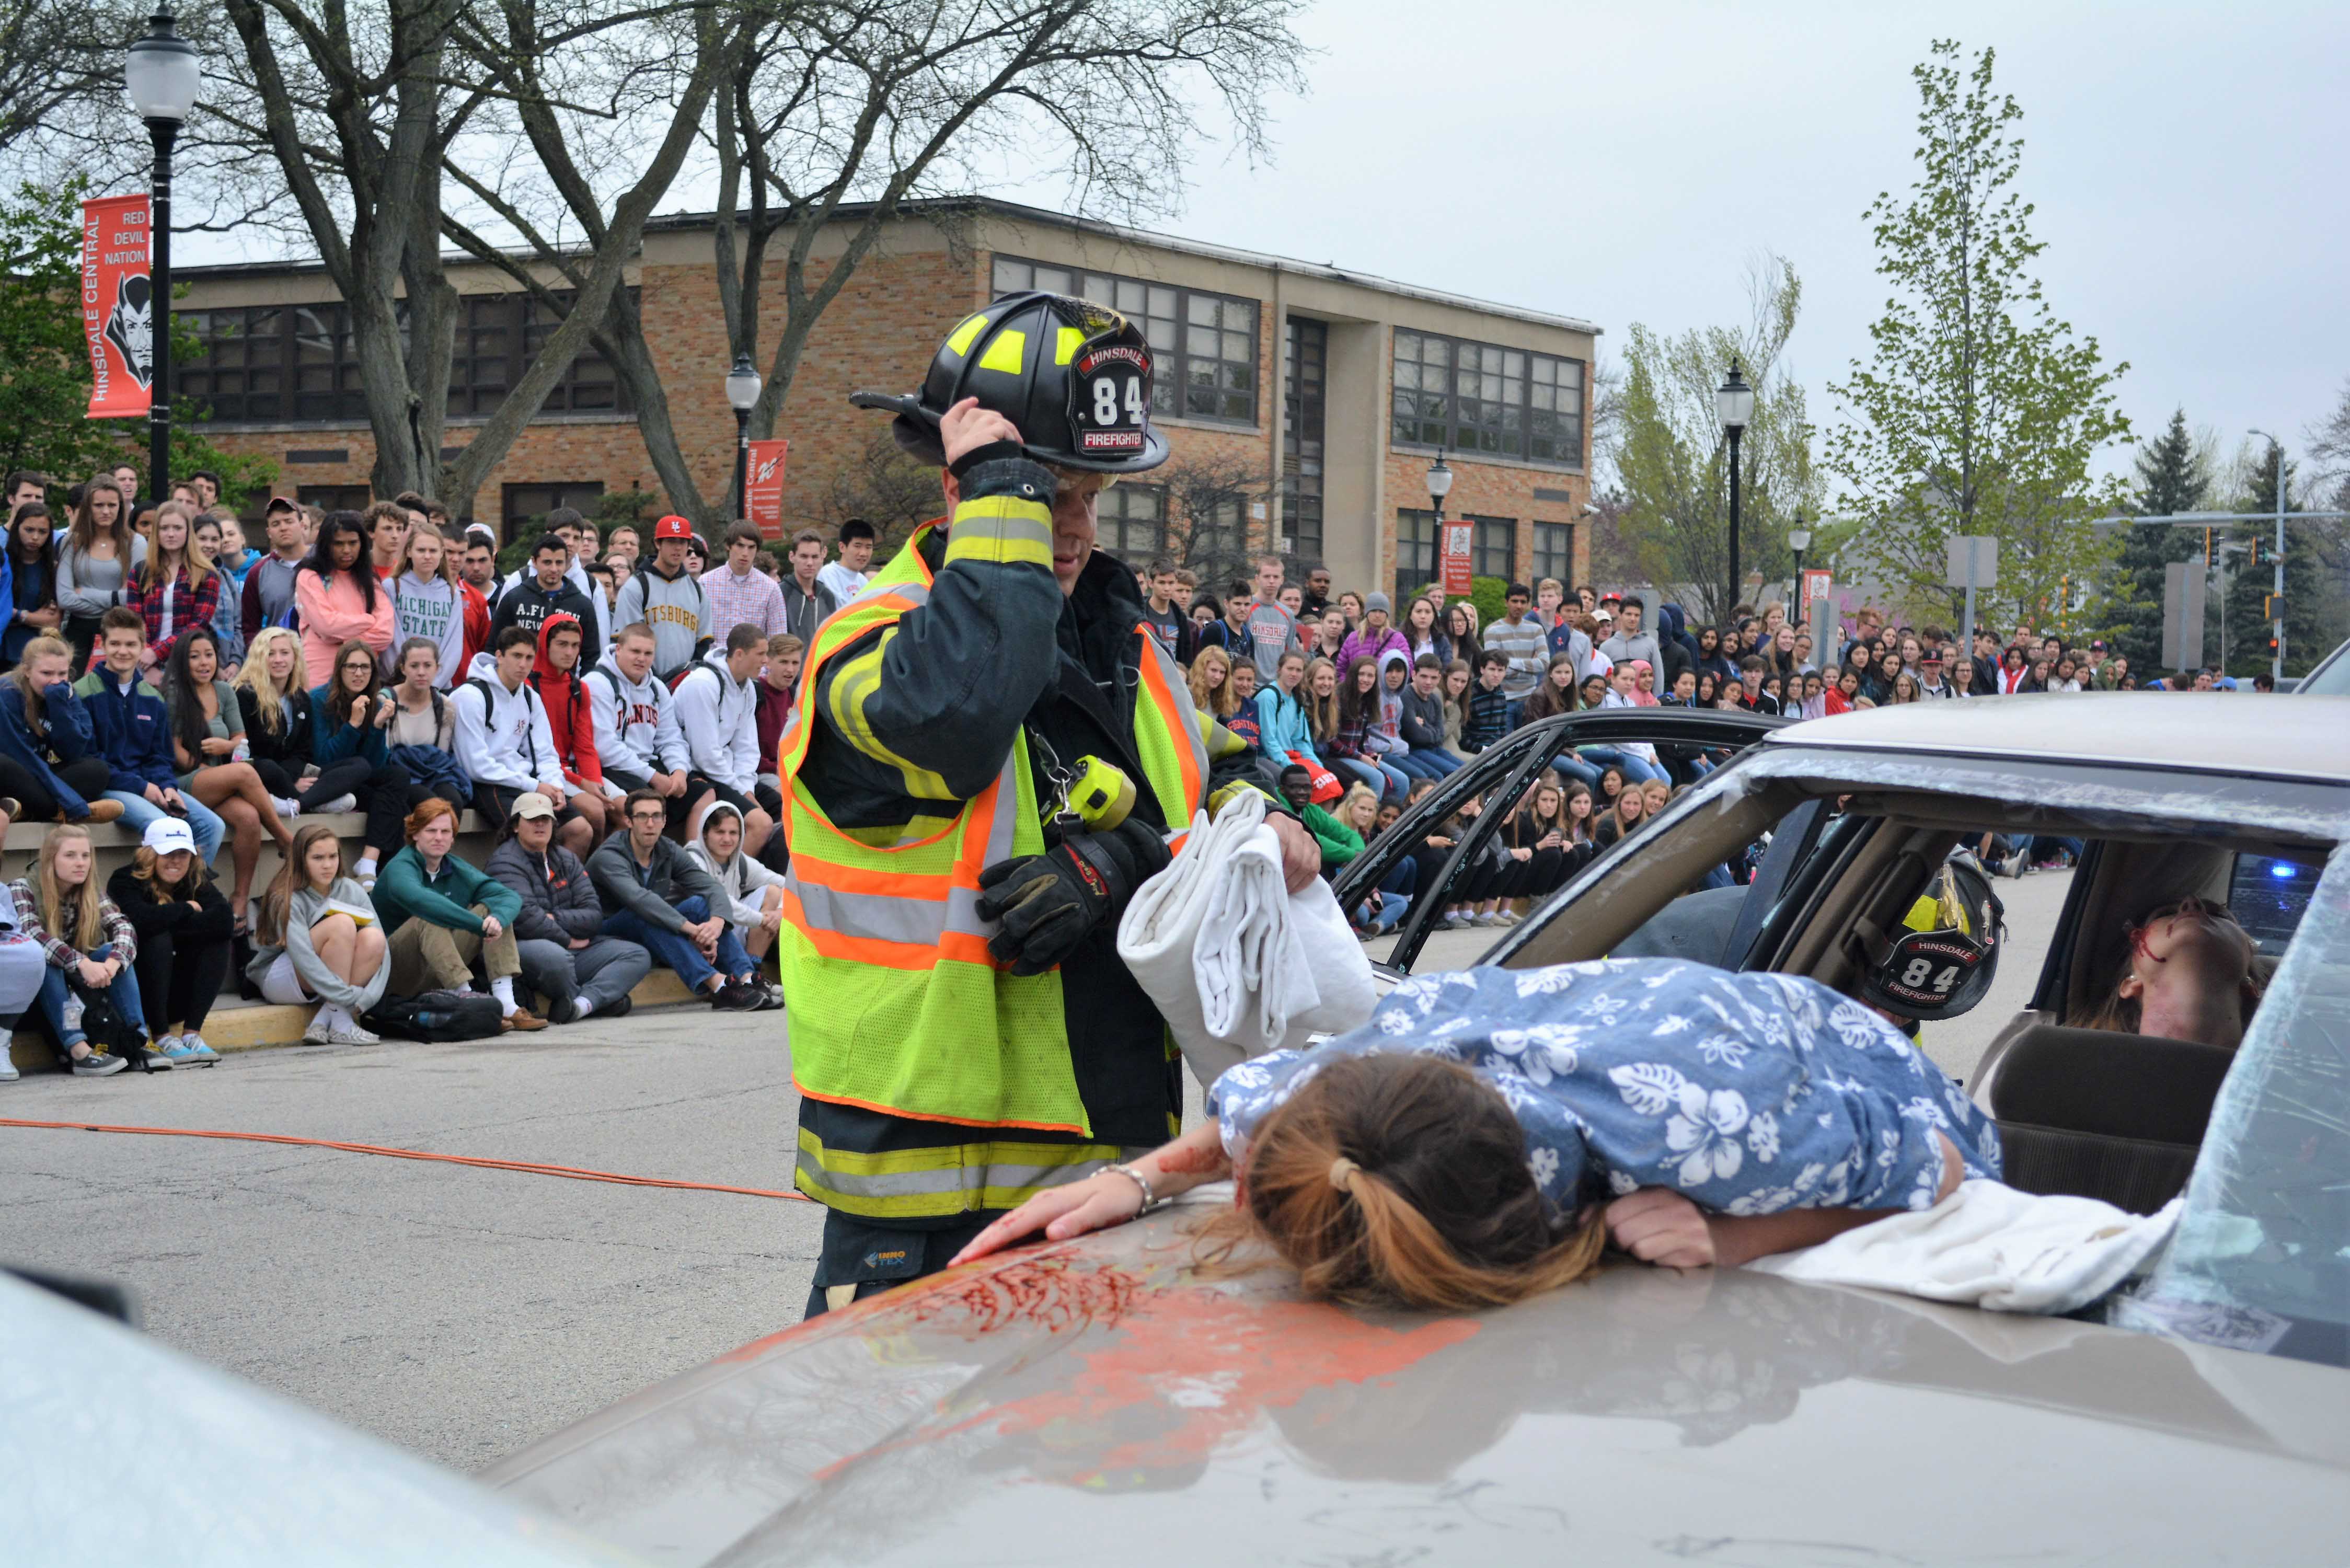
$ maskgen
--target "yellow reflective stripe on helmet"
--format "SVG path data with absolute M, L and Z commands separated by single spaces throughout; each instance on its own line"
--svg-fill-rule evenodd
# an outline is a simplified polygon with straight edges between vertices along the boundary
M 951 800 L 955 798 L 941 774 L 915 765 L 883 743 L 865 717 L 864 706 L 880 690 L 882 663 L 890 640 L 899 634 L 895 622 L 884 628 L 870 649 L 837 664 L 829 684 L 827 711 L 836 734 L 861 753 L 899 772 L 907 794 L 920 799 Z
M 977 369 L 1016 375 L 1022 372 L 1025 346 L 1025 332 L 1019 329 L 1005 329 L 995 336 L 978 363 Z
M 1064 326 L 1057 328 L 1055 358 L 1055 365 L 1068 365 L 1085 340 L 1085 333 L 1077 327 Z
M 970 316 L 950 334 L 945 342 L 946 348 L 959 356 L 967 354 L 973 341 L 987 324 L 987 317 L 984 313 Z
M 994 496 L 970 500 L 958 505 L 949 532 L 943 564 L 969 561 L 994 564 L 1026 563 L 1051 568 L 1053 557 L 1050 509 L 1041 503 L 1022 497 Z

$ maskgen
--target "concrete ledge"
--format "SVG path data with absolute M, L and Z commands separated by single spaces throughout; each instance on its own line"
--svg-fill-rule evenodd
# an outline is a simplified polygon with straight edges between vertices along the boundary
M 212 1010 L 203 1032 L 206 1042 L 224 1054 L 290 1046 L 299 1042 L 316 1008 L 225 1000 Z M 61 1071 L 42 1026 L 28 1019 L 19 1024 L 9 1055 L 21 1074 L 36 1074 Z M 673 971 L 658 968 L 629 993 L 635 1009 L 700 1003 Z

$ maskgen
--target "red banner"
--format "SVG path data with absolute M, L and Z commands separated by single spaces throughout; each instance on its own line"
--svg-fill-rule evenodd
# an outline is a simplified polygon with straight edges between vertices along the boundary
M 1466 596 L 1471 592 L 1472 570 L 1471 545 L 1472 526 L 1469 522 L 1448 522 L 1440 524 L 1440 586 L 1447 596 Z
M 750 441 L 748 451 L 745 514 L 767 540 L 785 537 L 782 505 L 785 472 L 789 442 L 785 439 Z
M 158 327 L 150 269 L 149 197 L 142 194 L 87 200 L 83 202 L 82 303 L 92 382 L 88 416 L 93 419 L 143 417 L 149 413 L 153 336 Z

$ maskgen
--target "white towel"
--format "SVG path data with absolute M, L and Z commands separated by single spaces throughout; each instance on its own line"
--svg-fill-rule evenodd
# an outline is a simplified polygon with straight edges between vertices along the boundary
M 2126 1282 L 2168 1241 L 2178 1220 L 2184 1199 L 2175 1199 L 2153 1216 L 2139 1216 L 2087 1198 L 2028 1194 L 1992 1180 L 1964 1180 L 1957 1191 L 1929 1210 L 1900 1214 L 1849 1231 L 1822 1244 L 1752 1262 L 1745 1266 L 1799 1281 L 1863 1286 L 2002 1312 L 2059 1314 L 2090 1303 Z
M 1204 1085 L 1232 1064 L 1284 1044 L 1301 1044 L 1312 1032 L 1341 1032 L 1367 1022 L 1377 997 L 1370 969 L 1326 884 L 1318 880 L 1299 895 L 1286 893 L 1278 837 L 1265 823 L 1263 797 L 1244 792 L 1212 822 L 1201 812 L 1175 861 L 1139 889 L 1119 924 L 1119 955 L 1159 1009 L 1191 1066 Z

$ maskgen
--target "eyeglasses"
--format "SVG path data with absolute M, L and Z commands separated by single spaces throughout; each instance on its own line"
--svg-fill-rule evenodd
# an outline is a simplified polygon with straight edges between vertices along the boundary
M 647 825 L 665 824 L 667 819 L 666 810 L 651 812 L 637 812 L 629 814 L 629 820 L 633 823 Z

